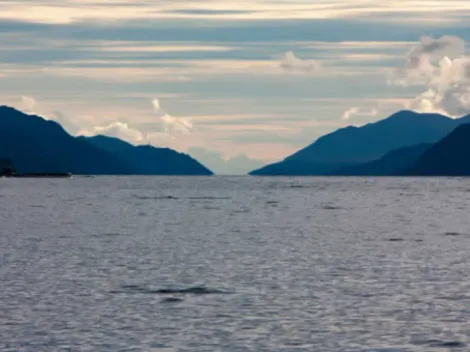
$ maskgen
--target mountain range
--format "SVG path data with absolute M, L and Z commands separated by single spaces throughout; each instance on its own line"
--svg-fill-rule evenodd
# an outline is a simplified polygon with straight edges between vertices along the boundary
M 470 115 L 455 119 L 439 114 L 422 114 L 410 111 L 400 111 L 383 120 L 358 127 L 345 127 L 319 138 L 315 142 L 281 161 L 251 172 L 250 175 L 353 176 L 470 176 Z M 190 156 L 167 148 L 158 148 L 148 145 L 136 146 L 120 139 L 101 135 L 90 137 L 72 137 L 58 123 L 5 106 L 0 106 L 0 166 L 5 169 L 10 161 L 19 173 L 66 173 L 90 175 L 213 175 L 212 171 Z
M 56 122 L 47 120 L 39 116 L 26 114 L 13 108 L 5 106 L 0 106 L 0 159 L 11 160 L 19 173 L 46 173 L 50 172 L 92 175 L 212 175 L 211 171 L 194 159 L 189 156 L 167 148 L 157 148 L 150 146 L 135 146 L 119 139 L 104 136 L 86 137 L 74 137 L 69 134 Z
M 470 115 L 457 119 L 438 114 L 422 114 L 411 111 L 400 111 L 385 119 L 359 127 L 348 126 L 319 138 L 312 144 L 281 161 L 251 172 L 250 175 L 268 175 L 277 176 L 281 175 L 354 176 L 370 176 L 419 175 L 427 175 L 431 170 L 428 165 L 426 169 L 421 158 L 427 157 L 428 163 L 435 158 L 436 144 L 447 137 L 453 140 L 456 136 L 452 133 L 456 128 L 470 123 Z M 433 174 L 440 174 L 439 166 L 435 166 Z M 460 154 L 465 151 L 452 150 Z M 466 137 L 470 140 L 470 134 Z M 442 148 L 447 151 L 446 147 Z

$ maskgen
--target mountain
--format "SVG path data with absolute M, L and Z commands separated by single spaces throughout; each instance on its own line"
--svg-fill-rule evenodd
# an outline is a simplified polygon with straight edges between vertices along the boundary
M 470 124 L 465 124 L 457 127 L 455 130 L 424 152 L 412 166 L 404 172 L 405 175 L 414 176 L 470 176 Z
M 334 171 L 356 165 L 355 163 L 323 163 L 311 161 L 307 162 L 301 160 L 289 159 L 289 158 L 283 161 L 265 166 L 265 167 L 252 171 L 249 175 L 260 176 L 319 176 L 332 174 Z
M 359 164 L 333 171 L 330 175 L 341 176 L 392 176 L 399 175 L 412 166 L 424 152 L 430 148 L 433 144 L 420 144 L 414 146 L 399 148 L 386 153 L 382 158 L 368 163 Z
M 134 147 L 133 145 L 129 143 L 118 138 L 101 135 L 89 137 L 80 136 L 76 139 L 82 139 L 94 145 L 99 148 L 107 151 L 113 153 L 117 153 L 123 150 Z
M 77 139 L 69 135 L 58 123 L 46 120 L 41 117 L 33 115 L 28 115 L 9 107 L 0 106 L 0 158 L 11 160 L 18 172 L 25 173 L 70 172 L 74 174 L 127 174 L 132 173 L 132 169 L 112 154 L 96 147 L 85 141 Z
M 211 171 L 187 154 L 180 153 L 168 148 L 158 148 L 150 146 L 134 146 L 119 139 L 100 135 L 93 137 L 81 137 L 90 143 L 115 155 L 122 161 L 129 165 L 140 175 L 213 175 Z
M 188 153 L 219 175 L 233 176 L 236 175 L 246 175 L 249 171 L 259 167 L 265 164 L 264 162 L 260 160 L 252 159 L 246 155 L 242 154 L 227 158 L 225 156 L 223 152 L 211 150 L 200 147 L 192 147 L 188 149 Z
M 319 138 L 312 144 L 288 157 L 280 162 L 251 172 L 252 175 L 326 175 L 335 170 L 341 169 L 348 165 L 367 163 L 379 159 L 390 151 L 401 148 L 421 144 L 435 143 L 449 133 L 457 126 L 466 122 L 470 122 L 470 115 L 459 119 L 454 119 L 438 114 L 422 114 L 410 111 L 400 111 L 383 120 L 360 127 L 351 126 L 343 128 Z
M 0 106 L 0 159 L 11 160 L 19 173 L 60 173 L 108 175 L 212 175 L 211 171 L 187 155 L 178 153 L 170 149 L 147 146 L 136 147 L 119 139 L 101 136 L 91 137 L 74 137 L 68 134 L 58 123 L 46 120 L 39 116 L 26 114 L 10 107 Z

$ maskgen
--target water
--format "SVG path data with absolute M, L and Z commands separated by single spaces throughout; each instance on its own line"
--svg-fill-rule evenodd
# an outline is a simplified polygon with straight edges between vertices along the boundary
M 147 351 L 151 352 L 202 351 L 362 351 L 468 351 L 470 347 L 470 284 L 468 266 L 470 254 L 470 218 L 468 214 L 470 179 L 248 178 L 97 178 L 61 180 L 0 179 L 0 351 Z

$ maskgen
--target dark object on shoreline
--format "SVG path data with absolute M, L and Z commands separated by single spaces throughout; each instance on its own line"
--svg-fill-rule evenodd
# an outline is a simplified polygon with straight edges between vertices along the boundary
M 0 177 L 13 178 L 71 178 L 73 174 L 69 173 L 58 173 L 52 172 L 30 173 L 17 173 L 12 161 L 8 159 L 0 159 Z
M 26 174 L 15 174 L 5 177 L 20 178 L 71 178 L 73 174 L 69 173 L 28 173 Z
M 0 159 L 0 176 L 11 176 L 16 174 L 16 171 L 11 160 L 7 159 Z

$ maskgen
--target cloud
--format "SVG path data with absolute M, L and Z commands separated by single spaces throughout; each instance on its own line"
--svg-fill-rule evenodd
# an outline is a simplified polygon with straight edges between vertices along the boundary
M 264 161 L 252 159 L 245 155 L 241 154 L 231 158 L 226 158 L 222 152 L 209 150 L 201 147 L 190 147 L 188 153 L 201 162 L 207 167 L 219 175 L 245 175 L 251 171 L 262 166 L 267 162 Z
M 320 63 L 316 61 L 312 60 L 305 60 L 298 57 L 291 51 L 287 51 L 283 56 L 281 60 L 280 67 L 286 71 L 295 72 L 317 72 L 321 67 Z
M 465 50 L 465 41 L 459 37 L 453 36 L 446 36 L 436 39 L 426 36 L 421 38 L 420 44 L 412 49 L 408 54 L 409 62 L 411 68 L 418 67 L 422 59 L 439 60 L 445 57 L 455 58 L 464 54 Z
M 90 136 L 99 135 L 104 135 L 121 139 L 132 143 L 137 144 L 145 142 L 146 135 L 138 129 L 130 127 L 127 123 L 120 122 L 116 121 L 104 126 L 96 126 L 89 129 L 84 129 L 78 132 L 78 135 Z
M 422 38 L 420 44 L 412 49 L 407 56 L 408 63 L 406 67 L 394 71 L 389 83 L 401 86 L 424 86 L 426 90 L 410 101 L 408 107 L 417 111 L 428 112 L 439 112 L 455 116 L 459 116 L 470 112 L 470 57 L 465 56 L 465 43 L 461 38 L 450 36 L 445 36 L 438 39 L 434 39 L 427 37 Z
M 192 122 L 189 119 L 171 116 L 163 110 L 158 99 L 153 99 L 152 102 L 154 109 L 155 113 L 160 119 L 163 125 L 165 132 L 170 134 L 173 133 L 179 133 L 188 135 L 192 132 L 193 126 Z
M 453 85 L 442 91 L 435 90 L 431 88 L 425 92 L 419 95 L 410 102 L 407 107 L 413 110 L 423 112 L 437 112 L 457 117 L 470 113 L 470 86 L 468 85 L 456 84 L 458 85 Z
M 436 76 L 440 76 L 440 71 L 443 66 L 454 60 L 464 56 L 465 50 L 465 44 L 464 40 L 458 37 L 450 36 L 444 36 L 438 39 L 434 39 L 429 37 L 422 37 L 419 45 L 411 49 L 407 55 L 407 66 L 394 70 L 390 82 L 397 85 L 407 86 L 428 84 L 431 80 L 435 80 Z
M 60 111 L 56 110 L 53 111 L 53 116 L 51 117 L 44 117 L 50 120 L 53 120 L 60 124 L 68 133 L 72 135 L 76 135 L 79 132 L 80 128 L 64 114 Z
M 146 141 L 146 134 L 138 129 L 130 126 L 126 123 L 118 121 L 114 121 L 106 125 L 100 125 L 92 118 L 90 119 L 78 118 L 78 121 L 73 121 L 67 116 L 59 110 L 54 110 L 52 114 L 39 112 L 35 112 L 35 108 L 38 102 L 32 97 L 28 96 L 20 96 L 26 112 L 38 114 L 47 120 L 58 122 L 70 135 L 76 136 L 81 135 L 88 136 L 92 136 L 100 134 L 113 137 L 119 138 L 134 144 L 142 143 Z
M 21 96 L 22 103 L 27 113 L 35 113 L 36 100 L 33 97 L 29 96 Z
M 345 111 L 342 115 L 341 120 L 345 121 L 350 120 L 351 117 L 356 116 L 369 116 L 373 117 L 378 115 L 378 110 L 375 108 L 368 109 L 364 109 L 359 107 L 354 107 Z
M 468 0 L 434 1 L 431 6 L 422 5 L 423 1 L 397 0 L 390 2 L 384 2 L 357 0 L 280 1 L 276 0 L 238 1 L 230 2 L 219 0 L 196 1 L 192 0 L 181 0 L 150 2 L 146 1 L 124 0 L 114 1 L 100 0 L 16 0 L 0 2 L 0 19 L 16 18 L 22 21 L 41 23 L 50 23 L 67 24 L 81 22 L 143 21 L 148 20 L 156 21 L 177 19 L 191 22 L 197 19 L 202 20 L 206 23 L 210 20 L 224 21 L 261 20 L 335 19 L 358 18 L 364 21 L 399 21 L 414 24 L 424 21 L 432 23 L 442 21 L 458 21 L 458 16 L 468 11 Z

